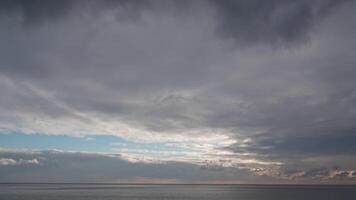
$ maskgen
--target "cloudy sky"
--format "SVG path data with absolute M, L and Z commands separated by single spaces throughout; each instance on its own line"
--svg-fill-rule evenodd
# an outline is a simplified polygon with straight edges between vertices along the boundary
M 0 5 L 0 182 L 114 182 L 153 183 L 356 183 L 356 38 L 356 2 L 349 0 L 237 0 L 233 1 L 205 0 L 188 1 L 176 0 L 117 0 L 89 1 L 79 0 L 1 0 Z

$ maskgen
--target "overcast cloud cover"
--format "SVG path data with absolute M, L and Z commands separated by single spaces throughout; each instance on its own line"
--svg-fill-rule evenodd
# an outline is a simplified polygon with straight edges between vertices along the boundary
M 126 142 L 108 144 L 113 152 L 79 152 L 48 149 L 26 151 L 26 141 L 18 140 L 17 148 L 0 150 L 0 181 L 33 181 L 81 182 L 230 182 L 243 183 L 326 182 L 347 183 L 356 181 L 356 50 L 355 1 L 331 0 L 282 0 L 260 1 L 254 0 L 220 1 L 216 0 L 196 1 L 153 0 L 83 1 L 78 0 L 66 1 L 9 0 L 0 2 L 0 135 L 25 134 L 49 136 L 67 136 L 92 141 L 98 136 L 114 136 Z

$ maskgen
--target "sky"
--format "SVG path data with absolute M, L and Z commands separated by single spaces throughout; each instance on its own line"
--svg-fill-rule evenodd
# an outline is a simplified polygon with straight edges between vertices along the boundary
M 0 182 L 102 182 L 125 183 L 324 183 L 356 184 L 356 77 L 356 1 L 350 0 L 198 0 L 194 1 L 176 0 L 101 0 L 0 0 Z

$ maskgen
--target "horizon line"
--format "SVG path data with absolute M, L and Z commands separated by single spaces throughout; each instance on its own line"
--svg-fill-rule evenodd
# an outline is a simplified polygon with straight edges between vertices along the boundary
M 46 184 L 64 184 L 73 185 L 77 184 L 86 185 L 231 185 L 252 186 L 356 186 L 356 183 L 303 183 L 132 183 L 128 182 L 128 183 L 106 182 L 0 182 L 1 185 L 10 184 L 39 184 L 37 185 Z

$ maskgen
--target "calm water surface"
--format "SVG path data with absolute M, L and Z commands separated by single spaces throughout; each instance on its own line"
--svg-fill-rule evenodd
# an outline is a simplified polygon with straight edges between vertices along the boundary
M 0 184 L 0 200 L 118 200 L 122 199 L 133 200 L 144 200 L 148 199 L 161 200 L 173 200 L 177 199 L 186 200 L 195 200 L 199 199 L 210 200 L 214 199 L 233 200 L 356 200 L 356 186 L 271 186 L 261 185 L 257 186 L 251 185 L 125 185 L 103 184 Z

